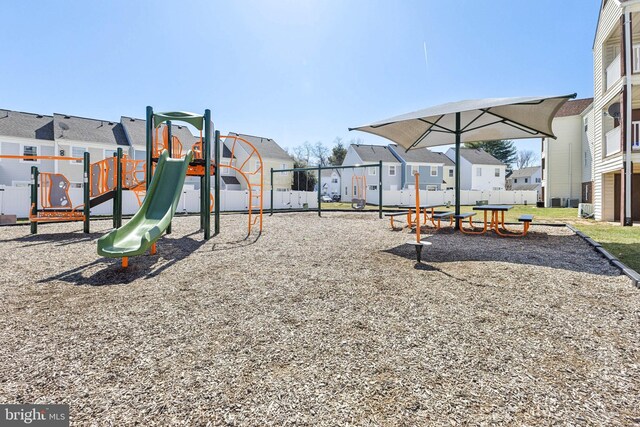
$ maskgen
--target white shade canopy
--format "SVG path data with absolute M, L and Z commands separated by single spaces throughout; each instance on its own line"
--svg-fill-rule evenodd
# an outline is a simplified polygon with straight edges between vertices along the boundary
M 556 113 L 568 99 L 575 98 L 576 94 L 561 96 L 543 97 L 493 98 L 452 102 L 393 117 L 350 129 L 371 133 L 391 140 L 407 150 L 417 148 L 456 144 L 456 134 L 460 135 L 459 143 L 493 140 L 545 137 L 555 138 L 552 131 L 552 120 Z M 456 123 L 459 116 L 460 124 Z

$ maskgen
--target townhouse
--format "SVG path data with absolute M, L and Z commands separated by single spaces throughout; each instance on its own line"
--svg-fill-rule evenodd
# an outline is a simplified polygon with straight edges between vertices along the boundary
M 50 156 L 59 155 L 55 147 L 53 125 L 53 116 L 0 109 L 0 155 L 33 156 Z M 31 180 L 31 166 L 36 166 L 43 172 L 55 172 L 56 162 L 52 160 L 34 160 L 0 159 L 0 185 L 11 186 L 28 186 Z
M 464 148 L 460 148 L 460 163 L 455 166 L 460 168 L 460 174 L 461 178 L 460 187 L 461 190 L 477 190 L 481 191 L 504 190 L 506 182 L 506 165 L 499 160 L 484 151 L 480 149 Z M 445 154 L 451 160 L 455 159 L 455 150 L 451 147 Z
M 413 177 L 414 172 L 419 172 L 419 186 L 421 190 L 428 190 L 432 191 L 449 189 L 454 188 L 454 162 L 443 153 L 437 152 L 433 152 L 425 148 L 407 151 L 394 144 L 389 146 L 389 151 L 401 162 L 401 180 L 400 189 L 411 189 L 415 188 L 415 181 Z
M 541 166 L 534 166 L 532 167 L 527 167 L 515 170 L 507 177 L 507 188 L 511 190 L 530 191 L 536 191 L 540 200 L 541 194 L 542 170 Z
M 252 151 L 248 145 L 241 142 L 233 143 L 237 140 L 232 137 L 240 138 L 250 143 L 259 153 L 262 159 L 264 191 L 269 191 L 271 187 L 271 169 L 289 169 L 293 168 L 294 160 L 289 154 L 272 139 L 264 137 L 250 135 L 231 132 L 229 134 L 230 138 L 223 138 L 223 144 L 229 151 L 229 155 L 233 150 L 234 161 L 237 169 L 242 169 L 254 188 L 257 188 L 260 178 L 259 170 L 260 164 L 258 158 Z M 274 191 L 291 191 L 293 173 L 288 172 L 273 173 L 273 185 Z M 236 175 L 239 179 L 239 184 L 243 190 L 247 188 L 245 179 Z M 223 171 L 221 174 L 221 178 L 229 174 Z
M 382 190 L 400 190 L 402 186 L 401 172 L 402 166 L 401 162 L 397 159 L 388 146 L 355 144 L 351 144 L 348 148 L 343 163 L 344 166 L 353 166 L 367 164 L 378 164 L 382 161 Z M 378 172 L 379 168 L 373 167 L 366 168 L 344 169 L 342 173 L 341 198 L 342 201 L 350 202 L 353 196 L 356 195 L 359 187 L 355 177 L 362 177 L 367 192 L 375 192 L 379 191 L 379 179 Z

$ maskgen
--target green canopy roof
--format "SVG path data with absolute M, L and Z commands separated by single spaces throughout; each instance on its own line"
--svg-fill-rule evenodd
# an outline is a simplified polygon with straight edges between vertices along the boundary
M 155 128 L 159 127 L 163 122 L 170 121 L 180 121 L 185 122 L 192 125 L 199 130 L 203 130 L 204 126 L 204 115 L 199 115 L 194 113 L 186 112 L 163 112 L 161 113 L 154 113 L 153 118 Z

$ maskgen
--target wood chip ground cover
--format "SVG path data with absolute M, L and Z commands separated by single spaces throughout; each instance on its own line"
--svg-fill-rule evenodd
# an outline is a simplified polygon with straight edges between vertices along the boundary
M 511 239 L 424 230 L 433 245 L 425 249 L 423 265 L 415 265 L 414 248 L 403 244 L 412 236 L 407 230 L 393 231 L 373 214 L 335 213 L 319 217 L 311 213 L 266 216 L 263 236 L 245 240 L 246 215 L 222 216 L 222 234 L 203 243 L 197 217 L 176 218 L 172 235 L 161 238 L 157 256 L 132 257 L 128 270 L 120 269 L 118 261 L 97 257 L 95 240 L 110 228 L 109 221 L 95 221 L 90 236 L 82 235 L 79 223 L 40 226 L 41 234 L 30 236 L 27 227 L 0 228 L 0 341 L 0 403 L 68 403 L 74 425 L 420 425 L 566 424 L 591 425 L 640 423 L 640 291 L 567 228 L 534 226 L 526 239 Z

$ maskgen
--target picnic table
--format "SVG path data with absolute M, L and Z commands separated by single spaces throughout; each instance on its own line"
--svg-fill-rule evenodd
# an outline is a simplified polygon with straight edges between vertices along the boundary
M 472 207 L 474 211 L 483 211 L 484 215 L 483 228 L 479 231 L 475 231 L 472 218 L 476 213 L 467 213 L 458 215 L 457 218 L 461 219 L 468 218 L 472 230 L 464 229 L 461 220 L 459 227 L 462 232 L 469 234 L 485 234 L 489 229 L 493 230 L 497 234 L 504 237 L 520 236 L 524 236 L 527 234 L 529 226 L 533 219 L 533 215 L 522 215 L 518 220 L 524 224 L 522 233 L 512 232 L 505 227 L 505 213 L 514 207 L 510 205 L 487 205 L 476 206 Z M 488 213 L 491 212 L 491 218 L 488 222 Z
M 436 208 L 444 207 L 447 205 L 439 204 L 423 204 L 419 206 L 419 210 L 423 215 L 423 222 L 425 225 L 427 221 L 431 221 L 433 225 L 439 228 L 440 218 L 437 218 Z M 394 226 L 393 220 L 394 216 L 402 215 L 406 214 L 407 218 L 407 227 L 414 227 L 414 222 L 413 217 L 416 206 L 414 205 L 395 205 L 396 208 L 402 209 L 406 209 L 406 211 L 392 214 L 386 214 L 390 217 L 392 229 Z M 439 222 L 436 225 L 436 220 Z

